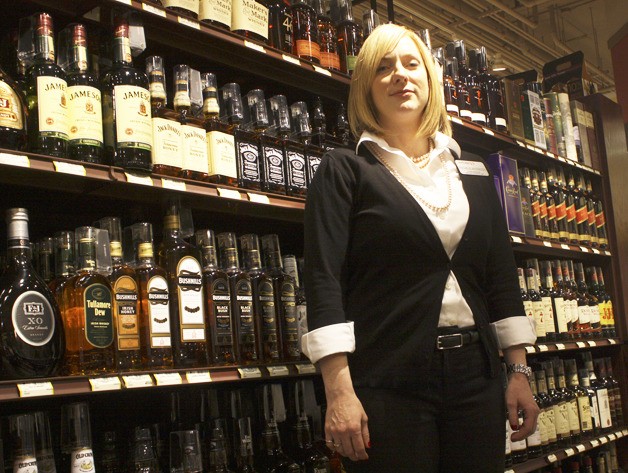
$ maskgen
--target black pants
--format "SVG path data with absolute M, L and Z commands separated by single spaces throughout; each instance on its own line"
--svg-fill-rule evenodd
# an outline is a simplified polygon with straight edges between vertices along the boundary
M 368 451 L 370 459 L 366 461 L 355 462 L 345 459 L 345 467 L 349 473 L 504 473 L 505 431 L 505 406 L 502 376 L 491 378 L 485 353 L 480 342 L 463 347 L 435 352 L 429 375 L 419 389 L 408 390 L 377 388 L 357 388 L 356 392 L 369 418 L 369 428 L 372 447 Z

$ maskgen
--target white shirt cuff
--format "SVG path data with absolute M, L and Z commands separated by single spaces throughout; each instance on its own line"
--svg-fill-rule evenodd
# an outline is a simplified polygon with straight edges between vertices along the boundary
M 499 349 L 503 350 L 516 345 L 533 345 L 536 340 L 536 334 L 534 324 L 534 320 L 526 316 L 517 316 L 513 317 L 508 317 L 491 324 L 492 331 L 496 337 Z
M 309 358 L 312 363 L 315 363 L 324 357 L 332 354 L 339 353 L 353 352 L 355 349 L 354 322 L 348 322 L 324 326 L 304 334 L 301 339 L 302 349 L 303 353 Z

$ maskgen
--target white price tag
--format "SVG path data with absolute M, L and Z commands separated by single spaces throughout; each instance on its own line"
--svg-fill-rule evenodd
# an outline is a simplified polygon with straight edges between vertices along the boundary
M 563 243 L 560 245 L 562 249 L 566 250 L 570 250 L 570 249 L 569 245 Z
M 287 366 L 268 366 L 267 368 L 269 372 L 270 376 L 274 377 L 275 376 L 288 376 L 289 374 L 289 370 Z
M 534 147 L 534 151 L 540 154 L 544 154 L 544 150 L 540 149 L 542 148 Z
M 262 374 L 260 369 L 256 367 L 253 367 L 249 368 L 238 368 L 238 371 L 240 375 L 241 379 L 258 378 L 262 377 Z
M 130 0 L 115 0 L 118 1 L 120 3 L 122 3 L 130 6 L 132 5 L 132 1 Z
M 565 454 L 567 457 L 572 456 L 575 454 L 575 450 L 573 448 L 569 448 L 564 450 Z
M 618 439 L 623 437 L 624 435 L 622 431 L 619 431 L 615 432 L 615 434 L 616 435 Z
M 517 140 L 516 141 L 517 145 L 519 145 L 521 147 L 526 147 L 526 144 L 524 142 Z
M 612 433 L 608 435 L 608 439 L 611 441 L 615 441 L 617 438 L 615 434 L 613 433 Z
M 137 184 L 149 186 L 153 186 L 153 181 L 151 177 L 149 176 L 141 176 L 127 172 L 125 172 L 125 175 L 127 179 L 127 182 Z
M 515 236 L 511 236 L 511 238 L 512 242 L 517 243 L 523 243 L 523 241 L 521 237 Z
M 458 124 L 463 125 L 464 121 L 459 118 L 455 116 L 452 116 L 451 119 L 451 121 Z
M 266 195 L 259 194 L 248 192 L 247 193 L 250 201 L 253 202 L 266 204 L 270 204 L 270 200 L 268 196 Z
M 166 16 L 166 11 L 162 9 L 154 7 L 153 5 L 150 5 L 146 3 L 142 3 L 142 6 L 143 10 L 151 13 L 165 18 Z
M 113 390 L 117 390 L 121 389 L 121 382 L 119 377 L 115 376 L 111 377 L 95 378 L 90 378 L 89 381 L 93 392 Z
M 181 375 L 177 372 L 173 372 L 171 373 L 155 373 L 154 375 L 156 382 L 157 386 L 171 385 L 175 385 L 182 384 L 182 380 Z
M 584 348 L 586 347 L 586 343 L 584 342 L 578 341 L 580 342 L 576 342 L 577 347 L 580 348 Z
M 565 345 L 562 343 L 556 343 L 555 345 L 558 351 L 559 350 L 565 350 Z
M 551 242 L 547 241 L 543 241 L 543 244 L 544 246 L 552 248 L 553 246 Z
M 257 51 L 262 53 L 266 53 L 266 51 L 264 47 L 258 44 L 245 40 L 244 41 L 244 45 L 249 48 Z
M 587 342 L 589 346 L 589 347 L 593 347 L 597 346 L 596 342 L 594 341 L 587 341 Z
M 27 397 L 54 395 L 54 388 L 51 382 L 37 382 L 33 383 L 18 383 L 17 386 L 21 398 Z
M 581 246 L 580 245 L 580 250 L 583 252 L 587 253 L 589 252 L 588 248 Z
M 537 346 L 539 350 L 539 352 L 544 352 L 548 351 L 548 347 L 545 345 L 537 345 Z
M 566 158 L 562 156 L 558 156 L 558 159 L 563 162 L 567 163 L 567 159 Z
M 553 463 L 557 461 L 558 460 L 556 456 L 553 454 L 551 454 L 546 457 L 546 461 L 549 463 Z
M 612 345 L 617 344 L 617 340 L 615 339 L 608 339 L 609 344 Z
M 535 347 L 533 346 L 527 346 L 525 347 L 526 353 L 535 353 L 536 351 Z
M 606 256 L 611 256 L 611 252 L 607 250 L 605 250 L 604 253 Z
M 623 429 L 622 432 L 624 435 L 628 435 L 628 429 Z
M 556 159 L 556 155 L 553 153 L 549 151 L 546 151 L 545 154 L 550 157 Z
M 226 189 L 218 187 L 217 190 L 220 197 L 223 197 L 237 200 L 241 200 L 241 195 L 239 191 L 230 189 Z
M 586 450 L 586 448 L 583 444 L 579 444 L 575 446 L 576 450 L 580 453 Z
M 138 388 L 142 387 L 153 386 L 153 380 L 149 374 L 144 374 L 142 375 L 123 375 L 122 377 L 125 387 L 130 389 L 133 388 Z
M 0 164 L 10 165 L 19 167 L 23 167 L 30 168 L 30 161 L 28 157 L 24 155 L 18 155 L 7 153 L 0 153 Z
M 590 441 L 591 444 L 593 448 L 598 447 L 600 443 L 598 439 L 594 439 Z
M 594 248 L 592 248 L 592 252 L 595 254 L 600 254 L 600 251 L 598 249 Z
M 488 135 L 493 136 L 494 136 L 494 132 L 492 130 L 482 127 L 483 132 Z
M 299 364 L 295 365 L 296 368 L 299 374 L 312 374 L 316 373 L 316 368 L 313 364 L 309 363 L 302 363 L 304 364 Z
M 606 437 L 600 437 L 600 439 L 599 439 L 601 444 L 609 443 L 608 442 L 608 438 Z
M 186 191 L 186 183 L 182 181 L 174 180 L 163 178 L 161 178 L 161 185 L 163 188 L 180 191 Z
M 82 176 L 86 176 L 86 170 L 84 166 L 79 164 L 70 163 L 55 161 L 53 161 L 54 166 L 56 171 L 67 174 Z
M 331 72 L 327 69 L 312 65 L 313 69 L 318 73 L 331 77 L 332 76 Z
M 196 21 L 180 16 L 178 16 L 178 22 L 183 25 L 199 30 L 200 30 L 200 23 Z
M 212 381 L 209 371 L 189 371 L 191 372 L 186 372 L 186 376 L 187 382 L 191 384 L 198 383 L 207 383 Z
M 282 59 L 287 62 L 300 66 L 301 64 L 300 60 L 297 58 L 289 55 L 283 54 L 282 55 Z
M 512 470 L 507 470 L 503 473 L 515 473 L 514 470 L 510 469 Z
M 526 144 L 525 147 L 530 150 L 533 151 L 537 150 L 536 149 L 535 147 L 529 144 Z

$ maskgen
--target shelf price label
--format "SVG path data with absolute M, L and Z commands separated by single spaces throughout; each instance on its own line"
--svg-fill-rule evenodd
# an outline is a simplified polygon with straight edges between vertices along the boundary
M 134 388 L 138 388 L 142 387 L 153 386 L 153 380 L 149 374 L 144 374 L 142 375 L 123 375 L 122 377 L 125 387 L 129 389 Z
M 265 48 L 262 46 L 258 44 L 245 40 L 244 41 L 244 45 L 248 48 L 252 49 L 265 54 L 266 52 Z
M 69 163 L 58 161 L 53 161 L 54 166 L 56 171 L 62 173 L 80 176 L 86 176 L 86 170 L 84 166 L 79 164 Z
M 575 455 L 575 450 L 572 448 L 567 448 L 569 449 L 565 449 L 564 452 L 567 457 Z
M 158 8 L 155 7 L 146 3 L 142 3 L 142 6 L 143 10 L 151 13 L 165 18 L 166 16 L 166 11 L 162 9 Z
M 612 433 L 608 435 L 608 439 L 611 441 L 615 441 L 617 438 L 615 434 L 613 433 Z
M 551 454 L 546 457 L 546 461 L 549 463 L 553 463 L 557 461 L 558 460 L 556 456 L 557 455 Z
M 583 444 L 579 444 L 575 446 L 576 450 L 580 453 L 581 453 L 586 450 L 586 448 Z
M 278 376 L 288 376 L 289 374 L 289 370 L 287 366 L 268 366 L 267 368 L 271 377 Z
M 535 347 L 533 346 L 527 346 L 525 347 L 526 353 L 535 353 L 536 351 Z
M 556 159 L 556 155 L 553 153 L 549 151 L 546 151 L 545 154 L 550 157 L 554 159 Z
M 295 365 L 295 366 L 299 374 L 312 374 L 316 373 L 316 367 L 311 363 L 302 363 Z
M 173 385 L 177 385 L 182 384 L 182 379 L 181 375 L 177 372 L 173 372 L 171 373 L 155 373 L 154 375 L 156 382 L 157 386 Z
M 121 389 L 121 383 L 120 378 L 116 376 L 111 377 L 95 378 L 90 378 L 89 381 L 93 392 L 113 390 L 117 390 Z
M 330 71 L 324 68 L 319 67 L 314 65 L 312 65 L 313 69 L 318 73 L 331 77 L 332 75 Z
M 615 339 L 608 339 L 608 341 L 610 345 L 614 345 L 617 344 L 617 340 Z
M 191 384 L 200 383 L 207 383 L 212 381 L 209 371 L 189 371 L 191 372 L 186 372 L 186 376 L 187 382 Z
M 22 383 L 16 384 L 21 398 L 54 395 L 54 388 L 51 382 Z
M 611 252 L 607 250 L 605 250 L 604 253 L 606 256 L 611 256 Z
M 494 132 L 492 130 L 482 127 L 483 132 L 488 135 L 493 136 L 494 136 Z
M 30 161 L 28 157 L 24 155 L 19 155 L 7 153 L 0 153 L 0 164 L 10 165 L 13 166 L 30 168 Z
M 122 3 L 126 5 L 132 6 L 132 1 L 130 0 L 115 0 L 118 1 L 120 3 Z
M 237 200 L 241 200 L 241 195 L 239 191 L 231 189 L 227 189 L 218 187 L 217 191 L 220 197 L 223 197 Z
M 579 247 L 581 251 L 587 253 L 589 252 L 588 248 L 581 246 Z
M 565 350 L 565 345 L 562 343 L 556 343 L 555 345 L 558 351 L 559 350 Z
M 547 345 L 537 345 L 539 352 L 545 352 L 549 350 Z
M 589 347 L 593 347 L 597 346 L 597 343 L 594 341 L 587 341 Z
M 511 234 L 511 238 L 512 242 L 517 243 L 523 243 L 523 241 L 521 237 L 512 235 Z
M 149 176 L 141 176 L 127 172 L 125 172 L 125 175 L 127 179 L 127 182 L 137 184 L 149 186 L 153 186 L 153 181 L 151 177 Z
M 259 378 L 263 377 L 262 376 L 261 370 L 257 367 L 252 367 L 248 368 L 238 368 L 238 371 L 240 375 L 241 379 Z
M 563 243 L 562 245 L 561 243 L 561 248 L 565 250 L 570 250 L 570 249 L 569 245 Z
M 547 241 L 543 241 L 543 245 L 547 247 L 552 248 L 553 246 L 551 242 Z
M 301 63 L 299 59 L 290 55 L 282 54 L 282 59 L 287 62 L 300 66 L 301 66 Z
M 593 448 L 598 447 L 600 443 L 598 439 L 594 439 L 590 441 L 591 444 Z
M 266 204 L 270 204 L 270 200 L 268 196 L 266 195 L 259 194 L 248 192 L 247 191 L 247 195 L 249 199 L 249 201 L 253 202 Z
M 602 444 L 608 443 L 608 438 L 606 437 L 600 437 L 599 441 L 600 441 L 601 445 Z
M 455 116 L 451 116 L 451 121 L 460 125 L 463 125 L 463 121 L 459 118 Z
M 592 252 L 595 254 L 600 254 L 600 251 L 598 249 L 594 248 L 592 248 Z
M 624 435 L 628 435 L 628 429 L 623 429 L 622 432 Z
M 195 29 L 200 30 L 200 23 L 196 21 L 180 16 L 178 16 L 178 22 L 181 24 Z
M 161 178 L 161 184 L 162 188 L 180 191 L 186 191 L 186 183 L 183 181 L 174 180 L 163 178 Z
M 576 342 L 577 347 L 580 348 L 585 348 L 587 346 L 585 342 L 584 342 L 578 341 L 580 342 Z

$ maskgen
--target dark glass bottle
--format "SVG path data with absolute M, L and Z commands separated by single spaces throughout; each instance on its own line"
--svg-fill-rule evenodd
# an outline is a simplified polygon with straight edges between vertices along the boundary
M 263 444 L 261 453 L 257 459 L 258 469 L 260 473 L 301 473 L 301 468 L 283 452 L 278 428 L 276 422 L 271 419 L 267 424 L 262 433 L 262 440 Z
M 292 0 L 291 10 L 292 14 L 293 40 L 293 54 L 301 58 L 312 62 L 316 64 L 320 64 L 320 46 L 318 40 L 318 33 L 317 14 L 314 8 L 314 0 Z
M 38 257 L 38 264 L 36 269 L 41 278 L 49 285 L 55 275 L 54 252 L 54 239 L 51 237 L 45 237 L 38 241 L 39 248 Z
M 576 399 L 580 430 L 582 438 L 588 438 L 592 435 L 593 423 L 590 403 L 588 393 L 580 384 L 577 367 L 575 358 L 564 360 L 567 378 L 567 386 L 574 394 Z
M 331 472 L 328 458 L 317 451 L 312 442 L 309 423 L 307 417 L 304 415 L 298 418 L 296 426 L 296 441 L 292 456 L 297 464 L 301 467 L 301 471 L 305 473 L 329 473 Z
M 592 422 L 590 435 L 597 436 L 600 430 L 600 424 L 599 405 L 595 390 L 591 386 L 591 382 L 587 368 L 578 370 L 578 373 L 580 384 L 587 394 L 590 406 L 591 424 Z
M 302 197 L 306 196 L 308 179 L 307 172 L 308 168 L 307 159 L 307 147 L 311 139 L 311 127 L 306 102 L 295 102 L 290 106 L 291 124 L 291 139 L 285 141 L 284 146 L 286 169 L 286 187 L 288 195 Z
M 283 52 L 293 53 L 293 18 L 290 0 L 272 0 L 268 2 L 268 14 L 269 18 L 268 25 L 268 45 Z
M 588 371 L 589 380 L 591 389 L 595 392 L 595 396 L 597 401 L 599 424 L 599 433 L 605 432 L 611 429 L 612 425 L 612 417 L 611 412 L 610 397 L 607 386 L 604 380 L 600 379 L 593 361 L 591 354 L 591 352 L 584 352 L 583 354 L 584 363 L 585 367 Z
M 577 287 L 575 279 L 575 274 L 572 260 L 563 260 L 561 261 L 563 272 L 563 278 L 565 286 L 568 288 L 570 296 L 568 299 L 571 305 L 572 317 L 571 315 L 572 325 L 572 338 L 581 338 L 578 313 L 577 291 Z
M 338 10 L 340 20 L 336 26 L 338 48 L 341 72 L 351 75 L 356 65 L 357 57 L 362 46 L 363 38 L 362 29 L 360 25 L 354 21 L 353 17 L 351 0 L 333 0 L 335 4 L 334 8 Z
M 452 42 L 450 48 L 453 54 L 458 60 L 458 64 L 460 80 L 465 86 L 466 92 L 461 95 L 460 99 L 466 103 L 460 105 L 460 115 L 473 121 L 481 123 L 483 118 L 485 123 L 485 116 L 482 110 L 481 93 L 479 86 L 476 84 L 473 72 L 468 65 L 467 59 L 466 48 L 463 40 L 459 40 Z
M 544 430 L 543 419 L 537 418 L 536 430 L 526 438 L 528 459 L 532 458 L 536 458 L 542 455 L 544 443 L 547 444 L 547 434 Z M 540 400 L 537 393 L 537 388 L 535 380 L 532 378 L 530 381 L 530 387 L 535 401 L 539 404 Z M 538 417 L 542 417 L 540 413 Z
M 601 321 L 602 329 L 602 336 L 611 338 L 616 337 L 615 321 L 612 297 L 606 292 L 603 272 L 601 267 L 597 266 L 596 270 L 599 288 L 600 298 L 604 300 L 604 307 L 603 309 L 604 315 Z
M 15 208 L 7 210 L 7 243 L 7 265 L 0 281 L 0 329 L 1 339 L 0 344 L 1 376 L 6 379 L 14 379 L 52 376 L 57 373 L 65 347 L 64 329 L 60 311 L 54 296 L 43 279 L 36 272 L 31 265 L 27 209 Z
M 25 149 L 27 138 L 26 124 L 27 118 L 27 109 L 25 103 L 24 93 L 18 85 L 0 67 L 0 148 L 18 150 Z
M 488 86 L 487 81 L 482 78 L 479 71 L 480 63 L 479 50 L 471 49 L 469 52 L 469 69 L 465 79 L 467 87 L 469 91 L 472 115 L 472 121 L 484 126 L 488 125 L 489 104 L 488 103 Z
M 238 168 L 238 186 L 258 191 L 263 188 L 263 165 L 259 143 L 260 134 L 264 133 L 270 125 L 266 103 L 263 90 L 255 89 L 248 92 L 244 99 L 244 122 L 242 127 L 236 128 L 234 133 Z
M 525 271 L 523 268 L 517 268 L 518 277 L 520 289 L 521 299 L 522 299 L 526 316 L 533 320 L 534 320 L 534 311 L 532 302 L 530 298 L 526 284 L 526 280 Z
M 336 115 L 336 120 L 334 128 L 334 135 L 337 141 L 338 141 L 345 146 L 349 146 L 351 141 L 351 134 L 350 127 L 348 121 L 346 109 L 344 103 L 339 103 Z
M 327 123 L 324 108 L 321 99 L 317 96 L 314 100 L 311 113 L 312 131 L 312 143 L 319 147 L 323 147 L 326 139 L 327 139 Z
M 34 416 L 28 412 L 27 414 L 10 415 L 8 418 L 9 435 L 8 442 L 12 447 L 11 458 L 13 462 L 13 467 L 10 471 L 16 473 L 27 472 L 31 471 L 36 472 L 40 463 L 36 450 Z M 3 462 L 3 471 L 5 466 Z
M 571 325 L 571 307 L 565 299 L 567 294 L 564 288 L 562 274 L 562 269 L 560 264 L 560 260 L 553 260 L 551 263 L 552 274 L 554 286 L 554 290 L 552 295 L 552 299 L 554 306 L 554 312 L 556 324 L 557 340 L 569 340 L 569 332 Z
M 286 97 L 283 95 L 275 95 L 269 99 L 268 103 L 269 109 L 270 127 L 267 132 L 262 134 L 260 138 L 260 144 L 262 155 L 264 176 L 263 178 L 264 190 L 268 192 L 286 194 L 285 163 L 283 148 L 283 141 L 289 136 L 290 130 L 290 116 Z
M 257 470 L 255 468 L 252 441 L 250 437 L 245 438 L 241 438 L 237 456 L 236 459 L 236 473 L 256 473 Z
M 569 234 L 567 224 L 567 215 L 566 196 L 564 191 L 565 187 L 565 182 L 564 175 L 560 166 L 557 170 L 555 183 L 553 193 L 556 211 L 556 221 L 559 232 L 559 241 L 566 243 L 569 241 Z
M 581 433 L 579 413 L 577 398 L 575 391 L 571 389 L 567 388 L 564 363 L 562 359 L 554 358 L 553 362 L 557 381 L 557 389 L 562 395 L 567 407 L 567 415 L 569 427 L 569 437 L 571 443 L 578 443 L 581 439 Z
M 53 24 L 51 16 L 46 13 L 37 13 L 31 19 L 31 27 L 33 31 L 34 49 L 33 65 L 27 70 L 27 88 L 26 92 L 28 108 L 28 132 L 30 149 L 36 153 L 45 154 L 57 157 L 66 157 L 69 128 L 67 100 L 67 85 L 65 72 L 55 62 L 55 53 L 53 35 Z
M 526 268 L 526 277 L 529 299 L 531 303 L 536 330 L 537 342 L 546 342 L 546 333 L 544 304 L 539 292 L 538 283 L 538 276 L 534 268 Z
M 566 192 L 565 204 L 566 206 L 566 222 L 567 226 L 568 238 L 569 243 L 576 245 L 579 244 L 579 238 L 577 225 L 576 220 L 576 207 L 575 200 L 574 196 L 572 192 Z
M 580 333 L 583 338 L 591 338 L 600 330 L 600 324 L 598 319 L 599 313 L 597 310 L 597 301 L 589 292 L 586 282 L 584 270 L 582 262 L 576 262 L 574 266 L 577 288 L 577 301 L 579 324 L 579 329 Z M 593 325 L 595 322 L 595 328 Z
M 444 95 L 447 112 L 456 116 L 460 115 L 459 101 L 458 88 L 455 82 L 459 80 L 458 73 L 458 67 L 457 58 L 445 59 L 443 79 Z
M 544 369 L 535 369 L 534 374 L 536 380 L 538 401 L 539 408 L 543 411 L 543 415 L 538 417 L 544 422 L 548 445 L 543 448 L 544 454 L 554 449 L 557 444 L 556 426 L 554 412 L 552 401 L 548 394 L 547 385 L 546 374 Z
M 328 70 L 341 71 L 340 57 L 338 53 L 338 41 L 336 28 L 327 12 L 328 10 L 328 0 L 314 0 L 314 5 L 317 15 L 318 38 L 320 50 L 320 65 Z
M 72 278 L 75 274 L 76 270 L 74 232 L 70 231 L 63 231 L 55 234 L 54 240 L 55 250 L 55 278 L 48 285 L 56 300 L 62 313 L 64 312 L 62 295 L 65 286 Z
M 159 473 L 159 467 L 153 446 L 153 443 L 150 430 L 147 428 L 136 428 L 134 431 L 134 439 L 132 464 L 130 470 L 135 473 Z
M 525 439 L 521 439 L 523 440 L 513 441 L 511 439 L 511 456 L 513 463 L 520 463 L 524 462 L 528 460 L 527 444 Z M 507 430 L 510 435 L 514 432 L 508 424 Z M 523 422 L 522 413 L 519 413 L 519 423 Z
M 548 395 L 552 403 L 554 415 L 554 420 L 556 428 L 557 442 L 557 446 L 562 447 L 570 446 L 570 430 L 568 408 L 567 402 L 562 393 L 556 386 L 554 366 L 552 362 L 546 362 L 544 364 L 548 386 Z
M 60 60 L 67 74 L 67 100 L 69 120 L 69 130 L 68 153 L 69 158 L 92 163 L 103 163 L 103 135 L 102 108 L 100 86 L 97 76 L 90 71 L 90 61 L 87 49 L 87 37 L 85 25 L 79 24 L 71 24 L 61 32 Z
M 610 384 L 612 392 L 613 392 L 615 408 L 616 420 L 617 420 L 616 425 L 619 426 L 623 426 L 624 424 L 623 410 L 621 396 L 621 391 L 619 383 L 616 379 L 613 374 L 612 361 L 610 357 L 603 357 L 605 364 L 608 383 Z
M 612 429 L 615 426 L 617 426 L 616 407 L 616 401 L 614 387 L 611 381 L 607 377 L 606 366 L 604 358 L 593 359 L 594 371 L 596 378 L 596 382 L 592 382 L 592 386 L 597 387 L 599 391 L 606 388 L 606 395 L 608 399 L 608 413 L 601 416 L 602 426 L 608 430 Z M 601 414 L 605 407 L 603 401 L 598 398 L 601 412 Z
M 480 82 L 486 83 L 488 106 L 489 111 L 488 116 L 488 125 L 492 128 L 504 132 L 508 130 L 505 111 L 504 102 L 500 80 L 496 77 L 488 73 L 488 64 L 485 46 L 479 49 L 478 60 L 478 70 Z
M 170 300 L 170 316 L 174 367 L 192 367 L 207 366 L 209 362 L 209 353 L 206 332 L 205 299 L 199 250 L 184 240 L 181 234 L 180 210 L 178 201 L 171 201 L 168 205 L 163 227 L 163 237 L 158 254 L 158 264 L 167 271 Z
M 598 245 L 600 249 L 608 249 L 608 240 L 606 222 L 603 203 L 599 198 L 594 201 L 595 215 L 596 224 L 598 239 Z
M 464 118 L 471 119 L 471 109 L 469 91 L 466 86 L 465 77 L 467 70 L 466 49 L 463 41 L 454 41 L 446 44 L 445 49 L 447 59 L 452 61 L 452 66 L 451 73 L 457 90 L 459 115 Z M 455 59 L 455 66 L 453 64 Z
M 214 365 L 234 364 L 236 362 L 234 324 L 229 277 L 218 265 L 214 234 L 213 230 L 198 230 L 195 234 L 196 244 L 201 250 L 203 258 L 203 275 L 204 281 L 208 323 L 211 336 L 212 356 L 211 360 Z
M 209 473 L 232 473 L 228 466 L 227 455 L 225 447 L 225 437 L 221 427 L 215 427 L 212 432 L 209 448 L 209 463 L 207 471 Z
M 102 78 L 103 123 L 105 146 L 105 153 L 111 164 L 136 172 L 147 173 L 152 171 L 151 155 L 153 138 L 149 84 L 147 75 L 133 67 L 129 38 L 129 24 L 125 18 L 118 16 L 115 21 L 112 68 Z
M 557 295 L 554 292 L 554 286 L 550 261 L 539 261 L 541 276 L 541 283 L 539 291 L 543 305 L 543 311 L 545 323 L 546 339 L 548 342 L 556 341 L 557 335 L 553 298 Z

